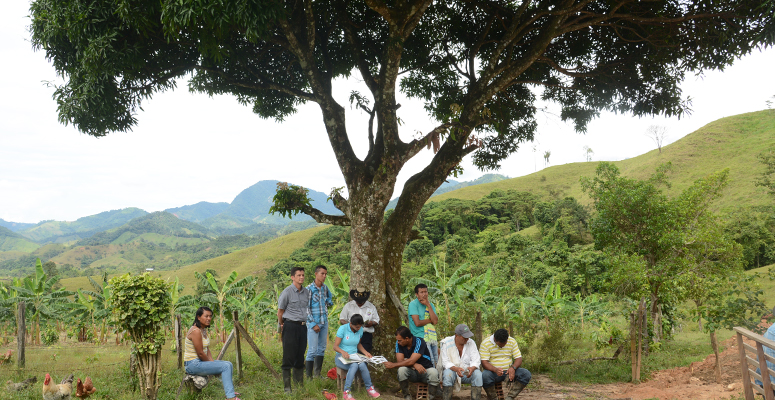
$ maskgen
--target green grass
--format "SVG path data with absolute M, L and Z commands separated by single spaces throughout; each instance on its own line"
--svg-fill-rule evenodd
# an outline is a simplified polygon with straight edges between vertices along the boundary
M 57 383 L 72 372 L 76 380 L 90 375 L 97 391 L 89 400 L 136 400 L 141 397 L 138 391 L 133 391 L 133 383 L 137 380 L 129 374 L 128 362 L 130 355 L 130 347 L 126 345 L 116 346 L 111 338 L 108 344 L 98 346 L 91 344 L 67 343 L 50 346 L 28 346 L 26 350 L 26 368 L 20 372 L 15 366 L 0 366 L 0 382 L 12 381 L 18 382 L 35 375 L 39 380 L 29 388 L 20 392 L 8 392 L 3 388 L 0 398 L 12 400 L 40 400 L 42 383 L 46 373 L 50 373 Z M 269 370 L 243 340 L 242 349 L 244 364 L 244 378 L 240 381 L 237 376 L 236 364 L 234 373 L 235 389 L 242 394 L 242 399 L 270 399 L 285 398 L 291 400 L 319 398 L 322 390 L 336 391 L 336 382 L 328 379 L 312 381 L 306 380 L 304 390 L 295 390 L 292 396 L 284 396 L 282 381 L 274 378 Z M 158 400 L 174 400 L 184 372 L 177 369 L 177 354 L 171 350 L 172 336 L 168 336 L 162 355 L 161 386 L 158 392 Z M 272 335 L 259 333 L 254 339 L 277 373 L 281 374 L 282 349 L 277 338 Z M 214 378 L 199 396 L 182 394 L 180 400 L 224 400 L 224 393 L 220 381 Z M 332 345 L 328 344 L 323 373 L 334 366 Z M 235 344 L 231 344 L 224 359 L 236 363 Z M 210 349 L 215 357 L 222 346 L 219 342 Z M 368 397 L 364 391 L 360 393 L 355 391 L 356 398 L 364 399 Z M 0 350 L 6 351 L 9 346 L 0 346 Z M 73 385 L 73 400 L 76 386 Z
M 775 143 L 775 112 L 765 110 L 719 119 L 663 148 L 661 155 L 656 149 L 634 158 L 613 163 L 620 168 L 623 175 L 635 178 L 644 179 L 650 176 L 660 164 L 671 161 L 674 167 L 670 179 L 673 185 L 668 194 L 677 194 L 700 178 L 725 168 L 730 168 L 729 185 L 722 198 L 714 204 L 718 211 L 730 211 L 742 205 L 755 205 L 772 204 L 763 188 L 754 186 L 755 176 L 765 170 L 755 156 Z M 579 177 L 594 175 L 597 162 L 585 162 L 553 166 L 526 176 L 464 188 L 433 197 L 428 201 L 439 201 L 450 198 L 477 200 L 496 190 L 515 190 L 532 192 L 547 198 L 558 196 L 573 196 L 585 204 L 590 204 L 590 199 L 581 192 Z

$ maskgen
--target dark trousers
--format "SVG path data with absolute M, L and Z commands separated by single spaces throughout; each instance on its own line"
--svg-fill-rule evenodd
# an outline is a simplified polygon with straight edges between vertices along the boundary
M 283 352 L 282 369 L 289 370 L 292 368 L 305 368 L 305 353 L 307 345 L 307 329 L 306 325 L 302 325 L 286 321 L 283 326 L 282 339 Z
M 367 352 L 371 353 L 373 346 L 373 333 L 368 332 L 364 332 L 361 338 L 360 343 Z M 360 350 L 357 351 L 360 353 Z

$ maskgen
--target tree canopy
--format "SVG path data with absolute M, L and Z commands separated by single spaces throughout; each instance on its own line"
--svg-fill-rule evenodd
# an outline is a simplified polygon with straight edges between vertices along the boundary
M 562 119 L 572 121 L 580 132 L 600 111 L 628 112 L 634 115 L 682 115 L 690 106 L 678 87 L 687 72 L 723 68 L 741 56 L 775 41 L 775 24 L 771 5 L 757 0 L 664 0 L 652 1 L 622 0 L 473 1 L 389 0 L 221 0 L 204 2 L 167 0 L 34 0 L 31 4 L 32 46 L 43 51 L 65 82 L 54 90 L 60 121 L 95 137 L 133 128 L 141 103 L 156 93 L 174 88 L 179 79 L 189 76 L 189 89 L 206 94 L 231 94 L 261 117 L 282 120 L 292 115 L 300 104 L 310 102 L 319 105 L 325 129 L 347 189 L 335 189 L 330 197 L 343 215 L 326 215 L 315 208 L 300 209 L 320 222 L 352 226 L 352 285 L 367 284 L 385 322 L 397 317 L 397 306 L 384 308 L 389 295 L 400 279 L 403 250 L 422 205 L 467 155 L 473 154 L 473 164 L 482 169 L 493 169 L 537 133 L 537 98 L 560 104 Z M 422 102 L 435 127 L 407 142 L 398 136 L 401 124 L 397 91 Z M 354 133 L 347 132 L 345 107 L 333 97 L 334 80 L 354 76 L 365 84 L 369 93 L 351 92 L 350 102 L 370 115 L 370 123 Z M 384 219 L 384 211 L 393 194 L 398 175 L 409 160 L 431 145 L 435 154 L 427 166 L 407 180 L 393 213 Z M 369 151 L 363 159 L 356 156 L 349 137 L 358 133 L 369 142 Z

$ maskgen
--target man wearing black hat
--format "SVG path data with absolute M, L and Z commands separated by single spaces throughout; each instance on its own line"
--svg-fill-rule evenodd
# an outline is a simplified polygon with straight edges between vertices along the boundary
M 364 331 L 360 343 L 367 352 L 371 352 L 373 347 L 373 333 L 380 320 L 376 307 L 368 301 L 370 293 L 366 288 L 360 287 L 350 291 L 350 297 L 354 299 L 344 305 L 339 317 L 340 326 L 349 323 L 351 317 L 355 314 L 360 314 L 363 318 L 364 322 L 363 329 Z

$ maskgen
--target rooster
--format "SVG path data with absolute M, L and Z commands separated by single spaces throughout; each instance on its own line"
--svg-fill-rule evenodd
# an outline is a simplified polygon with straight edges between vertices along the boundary
M 91 378 L 87 376 L 83 383 L 80 378 L 77 380 L 76 391 L 76 397 L 77 397 L 83 400 L 87 398 L 97 390 L 93 386 Z
M 44 382 L 42 392 L 44 400 L 70 400 L 71 396 L 73 379 L 72 373 L 68 378 L 62 380 L 61 384 L 54 384 L 50 375 L 47 372 Z

